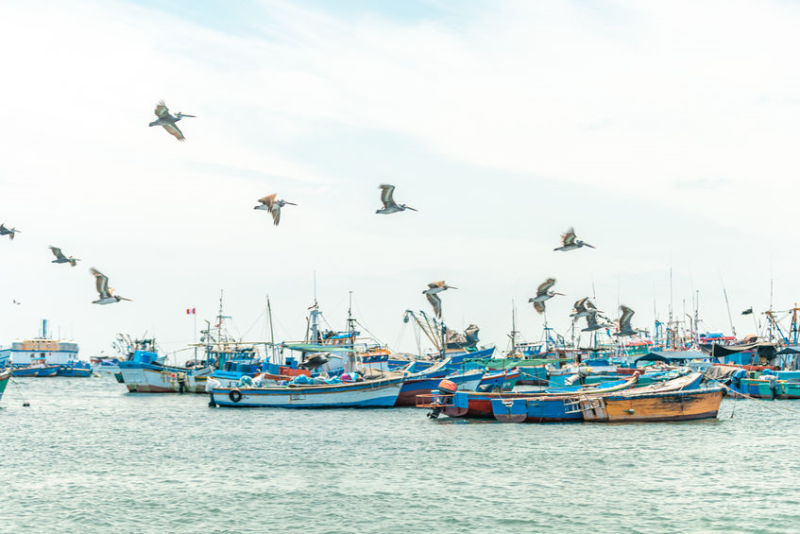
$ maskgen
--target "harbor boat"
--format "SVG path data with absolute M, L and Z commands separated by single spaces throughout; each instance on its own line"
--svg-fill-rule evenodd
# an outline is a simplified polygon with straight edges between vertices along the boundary
M 52 377 L 56 376 L 60 367 L 59 365 L 51 365 L 47 364 L 44 358 L 34 358 L 29 365 L 19 366 L 12 367 L 12 376 L 17 377 L 35 377 L 39 378 L 44 377 Z
M 696 391 L 703 376 L 700 372 L 681 377 L 662 384 L 655 384 L 639 388 L 627 388 L 623 390 L 611 391 L 598 389 L 588 394 L 584 388 L 575 392 L 563 391 L 558 394 L 538 398 L 529 397 L 492 398 L 492 408 L 494 417 L 501 422 L 530 423 L 563 422 L 577 422 L 588 420 L 587 415 L 593 409 L 597 409 L 599 413 L 605 399 L 654 397 L 685 391 Z M 693 408 L 688 408 L 685 413 L 681 412 L 686 418 L 692 418 Z M 664 397 L 666 405 L 669 401 L 669 397 Z M 633 375 L 634 382 L 638 375 Z M 657 416 L 653 410 L 653 418 Z M 674 411 L 680 412 L 680 407 Z
M 76 343 L 49 338 L 48 320 L 43 320 L 41 332 L 38 337 L 21 341 L 15 341 L 9 346 L 0 349 L 0 361 L 10 361 L 14 369 L 14 376 L 21 377 L 81 376 L 91 376 L 91 371 L 87 374 L 82 371 L 70 372 L 74 368 L 83 369 L 86 364 L 78 359 L 79 348 Z
M 484 374 L 477 388 L 478 392 L 494 392 L 509 391 L 513 390 L 521 375 L 520 368 L 513 368 Z
M 91 377 L 93 373 L 93 367 L 87 362 L 75 360 L 76 361 L 70 361 L 63 365 L 59 365 L 56 376 L 63 377 L 80 377 L 82 378 Z
M 634 386 L 638 379 L 638 375 L 634 375 L 624 380 L 589 386 L 575 386 L 563 388 L 558 388 L 537 392 L 515 392 L 483 393 L 458 391 L 452 394 L 435 394 L 418 397 L 417 407 L 432 409 L 430 416 L 436 418 L 441 413 L 452 418 L 494 418 L 493 400 L 512 399 L 537 399 L 545 397 L 564 398 L 581 394 L 614 392 L 628 389 Z
M 317 384 L 300 384 L 279 386 L 230 388 L 212 387 L 210 405 L 226 407 L 264 407 L 287 408 L 369 408 L 394 406 L 403 384 L 404 378 L 398 378 Z
M 723 395 L 723 387 L 703 389 L 692 389 L 666 392 L 644 393 L 632 392 L 598 397 L 588 397 L 580 399 L 578 412 L 582 414 L 583 420 L 594 422 L 655 422 L 697 420 L 717 417 Z
M 10 380 L 12 373 L 10 369 L 6 369 L 4 370 L 0 369 L 0 399 L 1 401 L 4 392 Z
M 163 359 L 157 353 L 155 347 L 155 340 L 144 340 L 132 348 L 132 355 L 129 360 L 119 362 L 120 374 L 120 381 L 125 384 L 129 392 L 140 393 L 206 393 L 205 379 L 214 371 L 213 367 L 198 362 L 198 366 L 172 366 L 162 363 Z

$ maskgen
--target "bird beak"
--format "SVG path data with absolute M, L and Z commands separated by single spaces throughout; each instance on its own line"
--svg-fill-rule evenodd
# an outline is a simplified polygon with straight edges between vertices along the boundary
M 558 295 L 565 296 L 565 294 L 558 292 L 553 292 L 553 294 Z
M 597 247 L 594 247 L 594 246 L 587 243 L 584 243 L 584 245 L 590 248 L 596 249 L 595 248 Z
M 120 298 L 120 300 L 131 301 L 133 300 L 128 298 L 122 297 L 118 297 Z
M 293 205 L 297 206 L 298 204 L 290 202 L 285 202 L 285 204 L 292 205 Z
M 192 115 L 184 114 L 180 113 L 178 114 L 182 117 L 187 117 L 196 118 L 196 116 Z
M 406 206 L 406 210 L 407 209 L 417 212 L 418 210 L 412 207 L 408 206 Z
M 448 289 L 460 289 L 454 286 L 448 286 Z

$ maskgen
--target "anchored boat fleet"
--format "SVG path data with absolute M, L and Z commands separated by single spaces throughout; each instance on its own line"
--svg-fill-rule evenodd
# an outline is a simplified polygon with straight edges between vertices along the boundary
M 361 337 L 357 321 L 349 310 L 345 329 L 337 331 L 321 329 L 322 311 L 316 301 L 309 311 L 307 336 L 301 342 L 243 341 L 229 335 L 221 302 L 214 326 L 201 331 L 201 342 L 191 345 L 195 355 L 180 365 L 169 364 L 153 338 L 135 339 L 121 334 L 113 344 L 120 353 L 118 358 L 93 358 L 91 363 L 79 360 L 77 343 L 50 338 L 47 321 L 42 322 L 41 335 L 0 348 L 0 398 L 11 378 L 114 376 L 131 393 L 208 393 L 210 406 L 307 408 L 416 406 L 427 409 L 430 418 L 491 418 L 505 422 L 593 422 L 685 420 L 716 417 L 723 395 L 765 399 L 800 398 L 800 349 L 789 341 L 798 338 L 797 310 L 793 310 L 791 329 L 785 336 L 776 321 L 772 328 L 782 336 L 778 342 L 748 338 L 742 342 L 719 335 L 676 336 L 677 329 L 666 329 L 670 335 L 653 340 L 637 335 L 625 343 L 603 343 L 602 332 L 593 329 L 590 349 L 571 344 L 546 326 L 541 340 L 533 343 L 519 342 L 513 315 L 510 349 L 503 353 L 492 346 L 479 346 L 478 328 L 472 324 L 463 334 L 452 330 L 434 316 L 407 311 L 404 318 L 435 347 L 430 353 L 414 355 L 394 352 L 372 339 Z M 598 325 L 593 314 L 586 324 Z

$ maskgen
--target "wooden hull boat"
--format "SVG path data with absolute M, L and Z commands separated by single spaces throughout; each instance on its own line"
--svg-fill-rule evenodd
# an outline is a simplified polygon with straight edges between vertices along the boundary
M 585 421 L 602 422 L 643 422 L 680 421 L 713 418 L 717 416 L 723 395 L 723 388 L 714 388 L 710 389 L 697 389 L 645 394 L 612 395 L 600 397 L 590 397 L 580 400 L 580 410 Z
M 520 403 L 527 399 L 539 399 L 547 397 L 565 398 L 583 394 L 620 391 L 631 388 L 636 384 L 638 376 L 633 376 L 625 380 L 594 386 L 582 388 L 577 386 L 566 391 L 553 390 L 549 392 L 532 392 L 528 393 L 512 392 L 488 393 L 457 392 L 453 395 L 434 395 L 418 397 L 418 407 L 431 408 L 437 417 L 440 412 L 452 418 L 492 418 L 496 416 L 493 407 L 493 401 L 507 399 L 522 399 Z M 548 406 L 548 417 L 554 404 L 541 405 Z

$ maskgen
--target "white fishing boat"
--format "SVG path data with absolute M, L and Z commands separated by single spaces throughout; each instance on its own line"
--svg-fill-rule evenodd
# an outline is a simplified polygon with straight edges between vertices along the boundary
M 390 407 L 394 406 L 404 381 L 403 377 L 388 379 L 368 380 L 330 384 L 314 384 L 256 387 L 231 388 L 211 387 L 211 406 L 237 407 L 319 408 L 349 408 Z

